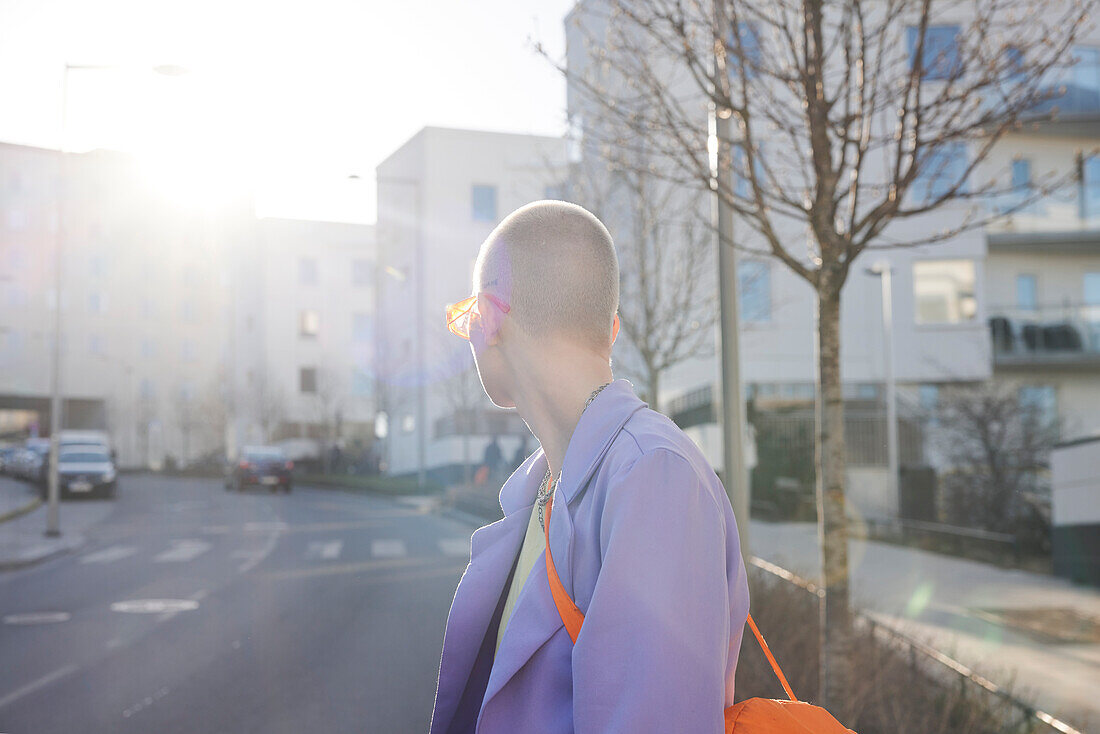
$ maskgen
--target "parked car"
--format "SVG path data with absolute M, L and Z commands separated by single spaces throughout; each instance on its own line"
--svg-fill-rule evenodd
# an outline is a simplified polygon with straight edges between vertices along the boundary
M 45 485 L 48 469 L 48 460 L 50 448 L 50 440 L 46 438 L 28 438 L 25 443 L 25 452 L 19 466 L 19 476 L 26 480 Z
M 13 470 L 13 460 L 19 451 L 19 447 L 14 445 L 5 445 L 0 447 L 0 473 L 11 475 Z
M 60 449 L 58 460 L 59 488 L 61 496 L 84 495 L 98 495 L 108 498 L 114 497 L 116 490 L 116 470 L 109 453 L 105 448 L 93 445 L 70 445 Z
M 280 489 L 288 493 L 292 491 L 292 477 L 293 463 L 281 448 L 274 446 L 247 446 L 242 449 L 239 459 L 235 464 L 231 464 L 226 476 L 226 489 L 241 491 L 248 486 L 265 486 L 274 492 Z

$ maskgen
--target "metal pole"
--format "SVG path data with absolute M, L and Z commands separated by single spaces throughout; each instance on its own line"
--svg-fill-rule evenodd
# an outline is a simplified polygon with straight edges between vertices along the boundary
M 887 491 L 896 516 L 900 514 L 899 477 L 899 455 L 894 342 L 892 335 L 892 272 L 889 262 L 881 261 L 872 268 L 881 278 L 882 298 L 882 320 L 883 326 L 886 403 L 888 476 Z
M 57 536 L 61 534 L 59 523 L 59 481 L 58 470 L 59 436 L 61 430 L 63 409 L 61 369 L 62 313 L 62 271 L 65 231 L 65 201 L 68 185 L 68 168 L 66 160 L 65 141 L 67 129 L 68 88 L 71 65 L 66 64 L 63 75 L 61 119 L 56 188 L 56 207 L 55 260 L 54 307 L 55 313 L 51 368 L 50 446 L 47 470 L 47 493 L 48 503 L 46 536 Z
M 737 520 L 742 557 L 749 558 L 750 483 L 743 456 L 744 403 L 742 397 L 739 356 L 739 316 L 737 263 L 733 248 L 734 238 L 733 211 L 721 191 L 730 192 L 733 183 L 731 147 L 732 133 L 731 116 L 727 110 L 724 116 L 715 104 L 711 106 L 713 187 L 715 192 L 713 214 L 718 234 L 718 285 L 720 305 L 720 379 L 721 389 L 724 484 Z M 715 43 L 715 67 L 719 72 L 716 77 L 726 73 L 726 58 L 720 44 Z M 715 0 L 714 9 L 718 28 L 725 28 L 723 2 Z

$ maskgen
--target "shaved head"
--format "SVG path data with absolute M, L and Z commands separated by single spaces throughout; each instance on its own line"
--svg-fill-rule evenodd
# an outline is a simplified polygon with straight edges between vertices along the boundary
M 523 331 L 536 338 L 554 334 L 564 336 L 601 352 L 610 351 L 612 326 L 619 299 L 619 274 L 617 257 L 611 236 L 599 219 L 582 207 L 565 202 L 548 200 L 531 203 L 513 212 L 500 223 L 482 245 L 474 271 L 474 290 L 495 293 L 512 305 L 509 314 Z

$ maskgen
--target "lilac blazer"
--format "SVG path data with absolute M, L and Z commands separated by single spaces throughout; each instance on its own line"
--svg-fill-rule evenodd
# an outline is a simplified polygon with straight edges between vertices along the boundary
M 459 583 L 447 623 L 430 734 L 511 734 L 522 732 L 595 734 L 661 732 L 722 733 L 724 708 L 734 702 L 734 674 L 750 600 L 735 518 L 722 485 L 698 448 L 670 419 L 651 410 L 635 396 L 630 382 L 618 379 L 605 388 L 582 415 L 567 449 L 550 525 L 550 543 L 559 576 L 586 619 L 576 644 L 572 643 L 553 602 L 542 557 L 524 585 L 494 660 L 494 647 L 503 599 L 547 462 L 540 448 L 504 484 L 499 498 L 506 517 L 473 533 L 471 561 Z

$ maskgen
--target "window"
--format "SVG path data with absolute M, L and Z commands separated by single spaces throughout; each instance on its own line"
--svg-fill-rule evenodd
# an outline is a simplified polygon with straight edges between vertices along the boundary
M 735 145 L 732 150 L 732 173 L 734 180 L 734 192 L 737 197 L 747 199 L 753 199 L 752 184 L 748 176 L 746 156 L 744 149 L 741 145 Z M 758 147 L 753 158 L 753 172 L 759 184 L 764 186 L 766 174 L 763 162 L 763 151 Z
M 940 324 L 972 321 L 976 316 L 975 269 L 973 261 L 965 260 L 916 261 L 913 265 L 913 274 L 916 322 L 920 324 Z
M 369 397 L 372 393 L 372 383 L 369 371 L 360 367 L 353 367 L 351 378 L 351 392 L 354 397 Z
M 354 259 L 352 262 L 352 285 L 356 287 L 363 287 L 373 285 L 373 269 L 371 260 L 361 259 Z
M 918 392 L 919 404 L 922 410 L 930 413 L 935 411 L 939 403 L 939 386 L 934 384 L 921 384 L 918 388 Z
M 139 391 L 141 397 L 147 400 L 155 399 L 156 389 L 155 382 L 148 378 L 141 378 Z
M 1033 274 L 1019 274 L 1016 278 L 1016 305 L 1018 309 L 1023 310 L 1032 311 L 1036 310 L 1038 304 L 1037 291 L 1037 276 Z
M 1055 389 L 1050 385 L 1027 385 L 1019 387 L 1018 400 L 1020 407 L 1029 411 L 1036 418 L 1045 424 L 1053 423 L 1057 418 L 1057 405 Z
M 740 300 L 740 317 L 743 322 L 765 322 L 771 320 L 771 303 L 770 270 L 768 263 L 756 261 L 744 261 L 739 264 L 738 275 L 738 281 Z
M 197 315 L 197 310 L 195 302 L 191 299 L 185 299 L 181 305 L 181 317 L 186 322 L 195 322 Z
M 409 434 L 415 430 L 415 417 L 410 414 L 405 414 L 402 419 L 402 431 Z
M 101 277 L 105 275 L 106 271 L 106 258 L 101 254 L 97 253 L 90 256 L 88 265 L 89 269 L 89 274 L 94 277 Z
M 181 344 L 180 355 L 181 353 L 181 360 L 185 362 L 193 362 L 196 358 L 196 351 L 194 342 L 191 340 L 184 340 Z
M 142 357 L 149 358 L 156 356 L 156 342 L 151 338 L 142 338 L 140 344 L 140 352 Z
M 931 25 L 927 27 L 920 61 L 924 80 L 942 80 L 951 78 L 961 70 L 958 49 L 959 25 Z M 908 51 L 911 65 L 916 65 L 917 61 L 916 55 L 919 38 L 919 29 L 911 26 L 908 30 Z
M 925 151 L 918 162 L 918 173 L 912 184 L 912 194 L 917 202 L 922 203 L 934 201 L 945 195 L 957 185 L 960 193 L 966 192 L 967 188 L 964 178 L 969 162 L 965 143 L 958 141 L 941 144 Z
M 105 345 L 104 338 L 98 334 L 91 334 L 89 337 L 88 347 L 91 354 L 101 356 L 105 353 Z
M 299 337 L 309 339 L 314 339 L 319 335 L 320 321 L 319 311 L 308 309 L 300 312 L 300 318 Z
M 1030 159 L 1016 158 L 1011 163 L 1011 179 L 1009 191 L 1005 194 L 997 198 L 1001 200 L 998 204 L 997 208 L 999 212 L 1018 211 L 1033 213 L 1035 209 L 1034 203 L 1020 209 L 1021 205 L 1032 195 L 1032 171 Z
M 155 314 L 155 305 L 152 299 L 143 296 L 140 301 L 140 305 L 139 307 L 140 313 L 143 318 L 152 318 Z
M 727 54 L 727 70 L 733 79 L 739 79 L 741 73 L 740 69 L 743 58 L 746 78 L 751 80 L 756 74 L 756 70 L 760 65 L 762 56 L 760 38 L 756 24 L 749 22 L 741 22 L 736 25 L 737 34 L 740 40 L 740 49 L 735 41 L 733 28 L 727 38 L 728 47 Z
M 352 317 L 352 340 L 359 343 L 370 343 L 373 339 L 373 321 L 370 313 L 354 313 Z
M 101 314 L 106 312 L 106 299 L 104 295 L 98 292 L 93 292 L 88 295 L 88 312 L 95 314 Z
M 299 284 L 304 285 L 316 285 L 318 281 L 318 265 L 316 259 L 310 258 L 300 258 L 298 265 Z
M 1079 218 L 1084 219 L 1100 218 L 1100 156 L 1094 155 L 1083 158 L 1081 162 L 1079 202 Z
M 474 184 L 472 188 L 472 217 L 474 221 L 495 222 L 497 218 L 497 187 L 490 185 L 480 185 Z
M 1083 276 L 1083 301 L 1086 306 L 1100 307 L 1100 272 L 1086 272 Z
M 565 188 L 566 188 L 564 184 L 558 184 L 554 185 L 549 185 L 544 188 L 544 194 L 543 198 L 549 200 L 566 200 Z
M 317 390 L 317 370 L 313 367 L 302 367 L 299 371 L 299 392 L 302 394 L 316 394 Z

